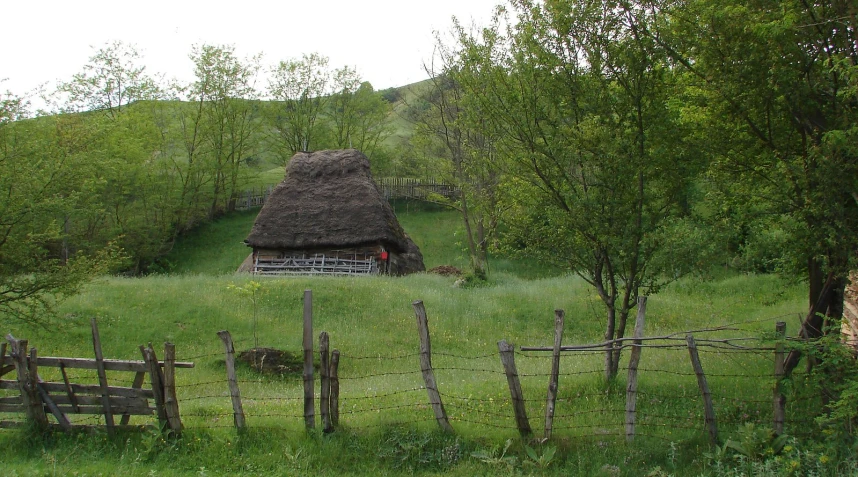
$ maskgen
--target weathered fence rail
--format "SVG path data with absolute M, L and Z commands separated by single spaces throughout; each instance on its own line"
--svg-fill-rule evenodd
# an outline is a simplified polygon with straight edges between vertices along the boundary
M 175 361 L 175 347 L 170 343 L 165 344 L 165 361 L 158 361 L 152 346 L 140 347 L 144 360 L 119 360 L 103 358 L 96 320 L 91 321 L 95 359 L 64 357 L 39 357 L 35 348 L 29 348 L 29 340 L 17 339 L 10 334 L 0 348 L 0 390 L 18 391 L 18 395 L 0 396 L 0 413 L 23 414 L 38 427 L 58 426 L 66 431 L 84 425 L 69 417 L 84 415 L 104 415 L 104 427 L 111 433 L 115 428 L 129 425 L 131 416 L 157 416 L 162 428 L 178 433 L 182 430 L 175 384 L 175 368 L 193 368 L 193 363 Z M 67 372 L 73 369 L 96 370 L 99 384 L 74 383 Z M 109 385 L 107 371 L 135 373 L 130 386 Z M 22 425 L 23 420 L 0 420 L 0 427 L 16 427 Z M 41 374 L 54 376 L 56 381 L 46 381 Z M 15 379 L 2 379 L 15 370 Z M 144 386 L 148 373 L 149 377 L 148 387 Z M 50 415 L 57 424 L 50 423 Z M 114 376 L 114 381 L 121 380 Z M 119 424 L 114 420 L 120 418 Z

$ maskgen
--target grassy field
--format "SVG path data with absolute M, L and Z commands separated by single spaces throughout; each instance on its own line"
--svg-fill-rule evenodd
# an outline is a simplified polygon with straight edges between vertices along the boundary
M 22 431 L 0 431 L 0 461 L 5 475 L 400 475 L 421 474 L 486 475 L 511 474 L 602 475 L 697 475 L 716 471 L 703 454 L 708 451 L 696 385 L 685 350 L 646 350 L 641 367 L 640 438 L 628 445 L 622 435 L 625 377 L 607 383 L 601 375 L 601 354 L 564 354 L 554 437 L 545 445 L 519 439 L 512 420 L 506 383 L 497 358 L 497 340 L 506 339 L 519 345 L 551 345 L 553 309 L 567 310 L 565 344 L 600 342 L 605 320 L 598 299 L 583 281 L 554 269 L 515 260 L 493 259 L 491 279 L 486 286 L 466 289 L 452 287 L 454 279 L 424 273 L 401 278 L 265 278 L 257 305 L 227 287 L 245 285 L 253 278 L 232 273 L 249 251 L 242 243 L 256 214 L 250 212 L 223 218 L 178 242 L 171 256 L 174 274 L 136 278 L 104 278 L 62 305 L 63 321 L 54 330 L 10 328 L 15 337 L 29 338 L 41 355 L 90 356 L 92 351 L 87 321 L 91 316 L 99 319 L 105 357 L 138 359 L 138 344 L 175 342 L 179 360 L 194 361 L 195 368 L 178 372 L 179 399 L 186 431 L 181 439 L 165 439 L 153 429 L 109 438 L 104 433 L 42 436 Z M 736 329 L 717 336 L 758 336 L 772 331 L 777 320 L 788 321 L 788 334 L 796 333 L 798 313 L 805 307 L 803 287 L 772 276 L 729 276 L 716 280 L 685 279 L 671 285 L 648 301 L 646 334 L 650 336 L 730 324 Z M 224 375 L 222 347 L 215 332 L 229 329 L 241 351 L 256 345 L 300 352 L 302 296 L 304 289 L 314 290 L 314 330 L 330 332 L 332 347 L 341 349 L 341 429 L 330 435 L 303 431 L 300 376 L 263 376 L 245 365 L 238 370 L 250 429 L 242 434 L 234 431 Z M 771 378 L 771 354 L 703 353 L 724 436 L 736 434 L 742 421 L 767 423 L 771 410 Z M 427 267 L 446 264 L 464 267 L 466 260 L 457 239 L 458 219 L 452 212 L 427 212 L 397 203 L 399 219 L 423 251 Z M 435 431 L 415 355 L 418 343 L 411 302 L 423 299 L 430 319 L 434 366 L 456 433 L 448 436 Z M 549 359 L 535 352 L 516 355 L 531 423 L 540 436 Z M 821 467 L 823 475 L 837 469 Z

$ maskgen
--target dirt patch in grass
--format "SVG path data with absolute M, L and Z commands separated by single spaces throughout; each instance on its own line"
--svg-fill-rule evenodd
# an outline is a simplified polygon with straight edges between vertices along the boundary
M 259 347 L 261 348 L 253 348 L 240 352 L 238 356 L 239 360 L 245 363 L 258 372 L 282 375 L 289 374 L 302 374 L 303 370 L 303 358 L 296 354 L 288 351 L 271 348 Z
M 462 271 L 456 267 L 449 265 L 441 265 L 432 268 L 428 270 L 429 273 L 433 273 L 438 274 L 444 276 L 462 276 Z

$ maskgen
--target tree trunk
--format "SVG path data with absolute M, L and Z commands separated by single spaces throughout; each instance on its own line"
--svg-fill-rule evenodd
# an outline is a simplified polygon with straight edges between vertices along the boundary
M 616 363 L 614 362 L 615 344 L 606 345 L 605 360 L 605 378 L 609 381 L 616 377 L 617 369 Z M 605 336 L 605 340 L 606 342 L 614 340 L 616 320 L 616 310 L 613 304 L 607 305 L 607 324 Z

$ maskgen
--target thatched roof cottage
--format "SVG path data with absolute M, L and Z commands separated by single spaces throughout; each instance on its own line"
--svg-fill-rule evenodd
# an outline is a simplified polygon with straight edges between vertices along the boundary
M 245 243 L 253 248 L 251 272 L 259 274 L 385 274 L 401 275 L 425 270 L 422 255 L 417 247 L 405 233 L 396 218 L 392 208 L 379 191 L 372 178 L 368 158 L 358 150 L 350 149 L 296 154 L 289 162 L 285 179 L 276 187 L 261 210 Z

